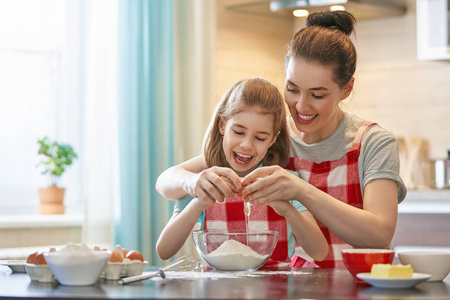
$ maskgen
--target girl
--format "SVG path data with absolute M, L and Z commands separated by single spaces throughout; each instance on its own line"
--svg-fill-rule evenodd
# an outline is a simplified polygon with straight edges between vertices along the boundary
M 289 146 L 289 138 L 286 125 L 285 109 L 282 96 L 274 85 L 260 78 L 255 78 L 237 82 L 226 93 L 217 107 L 204 140 L 203 155 L 185 163 L 186 168 L 197 171 L 209 168 L 212 173 L 220 176 L 220 180 L 217 184 L 227 186 L 239 185 L 240 179 L 261 166 L 277 165 L 282 166 L 288 162 Z M 215 191 L 214 182 L 207 182 L 211 185 L 202 188 L 201 192 L 207 194 L 211 191 L 208 198 L 203 194 L 185 197 L 177 202 L 174 209 L 174 214 L 162 232 L 157 242 L 156 249 L 161 259 L 168 259 L 178 252 L 190 234 L 199 217 L 204 229 L 222 229 L 232 231 L 245 231 L 244 201 L 236 193 L 240 187 L 236 188 L 226 201 L 221 197 L 217 197 L 218 202 L 214 201 Z M 266 229 L 279 231 L 278 243 L 270 259 L 277 261 L 287 261 L 294 255 L 295 238 L 302 244 L 305 251 L 317 260 L 321 260 L 327 255 L 328 247 L 325 239 L 312 215 L 297 201 L 273 201 L 267 205 L 252 208 L 249 218 L 249 230 Z M 196 161 L 201 161 L 200 166 L 196 165 Z
M 343 11 L 312 13 L 307 19 L 306 27 L 297 32 L 290 43 L 286 57 L 286 75 L 284 97 L 290 111 L 288 126 L 291 140 L 291 160 L 289 166 L 300 173 L 303 180 L 279 166 L 266 166 L 255 170 L 244 178 L 240 184 L 220 179 L 220 174 L 210 173 L 206 176 L 195 173 L 200 171 L 179 166 L 173 167 L 159 177 L 160 191 L 167 198 L 194 192 L 201 196 L 204 202 L 212 197 L 219 200 L 241 185 L 246 185 L 242 192 L 250 202 L 256 205 L 271 203 L 274 199 L 284 201 L 298 200 L 316 217 L 329 245 L 329 253 L 323 261 L 312 261 L 301 248 L 296 248 L 296 255 L 292 262 L 292 266 L 333 267 L 344 267 L 340 250 L 347 248 L 385 248 L 389 247 L 395 231 L 397 216 L 397 205 L 405 198 L 406 188 L 399 175 L 399 156 L 397 139 L 391 133 L 377 125 L 342 110 L 340 103 L 349 96 L 353 89 L 357 54 L 350 37 L 354 30 L 355 19 L 350 13 Z M 169 178 L 177 179 L 169 185 L 164 184 Z M 205 187 L 209 187 L 208 194 L 202 191 Z M 206 182 L 215 184 L 212 189 Z

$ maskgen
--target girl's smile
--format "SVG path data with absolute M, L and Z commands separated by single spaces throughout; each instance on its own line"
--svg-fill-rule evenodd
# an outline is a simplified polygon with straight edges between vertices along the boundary
M 251 109 L 246 109 L 239 113 L 235 114 L 227 120 L 221 120 L 219 123 L 219 131 L 223 136 L 223 150 L 228 164 L 239 176 L 243 177 L 258 167 L 260 163 L 265 156 L 268 149 L 274 142 L 277 135 L 274 134 L 274 122 L 275 118 L 273 114 L 269 113 L 261 113 L 255 108 Z

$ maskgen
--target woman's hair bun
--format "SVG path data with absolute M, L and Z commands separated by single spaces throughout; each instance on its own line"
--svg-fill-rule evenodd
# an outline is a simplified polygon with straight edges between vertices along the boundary
M 317 12 L 310 14 L 306 20 L 306 26 L 321 26 L 331 28 L 335 28 L 341 30 L 349 37 L 354 30 L 354 25 L 356 22 L 356 20 L 352 14 L 345 11 L 327 11 L 323 12 Z

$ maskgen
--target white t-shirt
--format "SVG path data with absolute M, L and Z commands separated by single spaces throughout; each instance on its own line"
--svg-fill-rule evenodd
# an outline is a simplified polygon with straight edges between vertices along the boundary
M 407 192 L 406 187 L 399 175 L 400 162 L 398 142 L 393 134 L 378 125 L 373 125 L 366 130 L 362 139 L 359 159 L 358 160 L 358 167 L 361 186 L 361 193 L 364 197 L 364 187 L 373 180 L 378 179 L 390 179 L 395 181 L 398 185 L 398 202 L 400 203 L 405 197 Z M 299 138 L 292 129 L 295 125 L 289 115 L 288 120 L 291 141 L 291 156 L 306 159 L 318 163 L 325 161 L 337 160 L 343 157 L 350 149 L 357 132 L 364 120 L 348 112 L 344 112 L 344 116 L 335 131 L 326 139 L 316 143 L 308 144 Z

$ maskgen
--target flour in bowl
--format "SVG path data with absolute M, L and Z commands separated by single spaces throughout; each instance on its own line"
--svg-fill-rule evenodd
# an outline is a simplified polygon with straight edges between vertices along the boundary
M 264 263 L 267 259 L 269 255 L 264 256 L 259 254 L 253 250 L 248 246 L 241 243 L 235 240 L 228 240 L 223 243 L 215 250 L 208 254 L 205 258 L 212 267 L 219 270 L 233 271 L 240 270 L 248 270 L 255 269 Z

